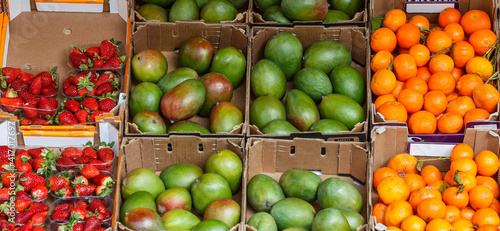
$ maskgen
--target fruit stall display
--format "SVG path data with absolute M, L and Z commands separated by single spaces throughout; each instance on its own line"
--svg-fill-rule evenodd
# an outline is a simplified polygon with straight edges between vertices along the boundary
M 259 26 L 269 24 L 277 26 L 289 26 L 293 24 L 304 24 L 303 20 L 309 23 L 316 23 L 321 22 L 326 25 L 332 25 L 332 23 L 346 23 L 363 25 L 367 18 L 367 1 L 361 0 L 349 0 L 345 1 L 339 0 L 330 0 L 326 1 L 322 0 L 307 1 L 293 0 L 252 0 L 251 23 Z
M 412 134 L 450 134 L 463 133 L 467 122 L 495 120 L 500 96 L 498 89 L 498 45 L 496 22 L 490 9 L 483 7 L 484 11 L 476 8 L 463 9 L 447 8 L 433 15 L 409 14 L 397 8 L 385 12 L 383 18 L 377 17 L 372 20 L 372 33 L 370 39 L 370 46 L 373 54 L 370 63 L 372 73 L 370 87 L 374 105 L 372 109 L 374 125 L 395 122 L 406 124 Z
M 366 143 L 325 141 L 321 140 L 308 139 L 281 140 L 250 138 L 247 143 L 246 201 L 248 201 L 243 217 L 250 230 L 285 230 L 291 228 L 301 228 L 305 230 L 331 230 L 327 227 L 333 227 L 337 230 L 347 231 L 352 230 L 366 230 L 367 210 L 366 204 L 367 200 L 366 194 L 367 190 L 365 184 L 370 163 Z
M 247 136 L 280 137 L 280 138 L 298 135 L 302 137 L 312 137 L 316 132 L 328 137 L 349 138 L 354 141 L 366 141 L 368 107 L 365 68 L 357 63 L 366 64 L 366 45 L 365 29 L 361 28 L 341 27 L 334 28 L 296 26 L 292 28 L 278 28 L 252 27 L 252 50 L 251 63 L 252 69 L 248 70 L 250 87 L 247 92 L 247 98 L 249 106 L 249 127 Z
M 117 189 L 115 208 L 116 214 L 115 223 L 119 230 L 129 230 L 149 226 L 149 230 L 230 230 L 238 230 L 240 221 L 241 208 L 245 205 L 242 201 L 245 193 L 242 184 L 245 179 L 243 175 L 245 168 L 243 147 L 243 138 L 203 138 L 191 136 L 172 136 L 168 138 L 125 138 L 122 150 L 125 156 L 132 156 L 123 160 L 118 171 L 118 181 L 120 185 Z M 147 161 L 151 159 L 155 159 L 154 164 Z M 138 152 L 142 155 L 130 155 Z
M 133 16 L 136 22 L 158 21 L 159 22 L 172 22 L 184 20 L 192 21 L 201 20 L 207 23 L 248 23 L 248 18 L 249 0 L 217 0 L 215 1 L 207 0 L 138 0 L 133 0 Z
M 386 127 L 385 131 L 374 135 L 374 139 L 372 143 L 373 165 L 370 171 L 369 191 L 370 221 L 371 230 L 379 229 L 398 230 L 497 230 L 500 223 L 499 215 L 500 211 L 499 196 L 498 171 L 500 164 L 498 156 L 498 137 L 493 136 L 490 132 L 484 131 L 474 137 L 466 137 L 463 143 L 439 143 L 448 147 L 440 148 L 435 144 L 426 144 L 429 146 L 433 145 L 435 149 L 428 148 L 429 152 L 408 154 L 405 141 L 395 141 L 394 136 L 406 137 L 409 131 L 405 128 Z
M 147 135 L 164 136 L 173 132 L 178 133 L 198 133 L 204 135 L 214 134 L 218 136 L 231 135 L 244 136 L 244 118 L 246 111 L 245 98 L 246 94 L 247 44 L 247 26 L 214 25 L 192 22 L 177 22 L 173 24 L 141 24 L 137 23 L 133 35 L 133 52 L 131 62 L 131 71 L 128 85 L 130 94 L 126 114 L 125 135 Z M 160 35 L 157 30 L 163 31 Z

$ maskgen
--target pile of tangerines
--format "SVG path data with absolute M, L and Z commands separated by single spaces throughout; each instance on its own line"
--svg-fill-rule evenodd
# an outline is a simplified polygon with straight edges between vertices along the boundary
M 498 200 L 500 193 L 499 185 L 494 178 L 500 166 L 499 157 L 494 153 L 487 150 L 480 152 L 474 159 L 474 151 L 469 145 L 462 143 L 454 147 L 449 158 L 451 162 L 449 170 L 444 176 L 435 165 L 427 165 L 419 170 L 421 161 L 408 154 L 398 154 L 391 158 L 386 167 L 379 168 L 373 174 L 373 185 L 377 191 L 379 198 L 378 203 L 372 207 L 372 214 L 378 223 L 384 224 L 388 230 L 417 231 L 480 231 L 499 230 L 500 220 L 500 204 Z
M 371 68 L 373 72 L 371 83 L 371 89 L 374 95 L 378 96 L 374 102 L 377 112 L 383 115 L 386 121 L 392 121 L 407 122 L 410 132 L 416 134 L 449 133 L 459 133 L 468 121 L 487 120 L 492 112 L 497 111 L 497 105 L 500 101 L 500 94 L 496 87 L 491 84 L 491 79 L 495 79 L 498 53 L 499 49 L 495 49 L 498 45 L 496 34 L 491 29 L 491 20 L 486 12 L 478 10 L 471 10 L 463 15 L 457 10 L 453 8 L 447 8 L 440 13 L 438 18 L 439 26 L 431 28 L 428 19 L 419 15 L 407 20 L 406 14 L 402 10 L 396 9 L 390 10 L 385 16 L 381 27 L 372 33 L 370 42 L 371 48 L 375 53 L 371 60 Z

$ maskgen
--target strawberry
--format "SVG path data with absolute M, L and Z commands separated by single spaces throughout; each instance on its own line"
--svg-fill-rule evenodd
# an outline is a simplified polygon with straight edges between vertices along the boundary
M 85 49 L 79 48 L 75 45 L 74 46 L 73 44 L 69 46 L 72 48 L 73 48 L 72 51 L 72 53 L 83 54 L 85 54 Z
M 96 199 L 96 200 L 91 201 L 88 206 L 88 210 L 91 212 L 101 214 L 105 214 L 106 212 L 106 207 L 105 209 L 106 203 L 106 202 L 100 199 Z
M 96 195 L 102 197 L 107 195 L 111 193 L 112 189 L 104 185 L 99 185 L 101 186 L 97 186 L 95 191 Z
M 76 86 L 75 85 L 72 85 L 68 86 L 68 87 L 64 89 L 64 94 L 69 97 L 74 97 L 78 95 L 78 90 Z
M 34 213 L 39 213 L 44 212 L 49 210 L 49 206 L 45 204 L 34 202 L 29 208 L 29 210 L 32 210 L 36 212 Z
M 63 111 L 56 117 L 56 121 L 63 125 L 71 125 L 78 124 L 78 122 L 76 118 L 74 116 L 70 111 Z
M 82 150 L 83 154 L 83 156 L 86 156 L 92 159 L 98 159 L 97 153 L 95 149 L 92 147 L 88 146 L 86 147 Z
M 21 149 L 16 149 L 15 151 L 15 155 L 19 157 L 31 158 L 31 156 L 27 150 Z
M 84 81 L 84 79 L 88 78 L 87 74 L 84 74 L 84 72 L 81 72 L 75 75 L 70 76 L 72 77 L 68 77 L 69 81 L 74 85 L 77 85 L 81 82 L 79 81 Z
M 33 229 L 30 231 L 45 231 L 45 229 L 41 226 L 33 226 Z
M 42 77 L 42 86 L 48 86 L 57 81 L 57 77 L 55 74 L 57 70 L 57 66 L 56 66 L 51 69 L 50 68 L 46 71 L 41 72 L 34 77 L 38 77 L 38 76 Z
M 71 81 L 69 80 L 72 78 L 66 78 L 66 79 L 63 84 L 63 89 L 67 89 L 69 86 L 73 85 Z
M 15 208 L 18 212 L 22 212 L 26 210 L 31 204 L 32 202 L 31 200 L 21 199 L 16 199 L 15 202 Z
M 87 156 L 79 156 L 81 157 L 77 157 L 75 160 L 75 163 L 78 164 L 88 164 L 91 160 L 91 158 Z
M 95 86 L 91 88 L 90 87 L 90 91 L 89 88 L 83 88 L 79 90 L 78 91 L 77 95 L 84 97 L 88 96 L 88 95 L 92 96 L 96 96 L 95 93 L 97 89 Z
M 88 122 L 88 117 L 89 113 L 86 109 L 82 109 L 77 112 L 76 112 L 75 116 L 79 123 L 84 124 Z
M 101 227 L 101 221 L 95 216 L 90 216 L 85 219 L 85 223 L 83 231 L 93 231 Z
M 93 57 L 98 56 L 100 55 L 99 51 L 100 53 L 99 47 L 91 47 L 86 50 L 86 55 L 89 57 Z
M 53 86 L 47 86 L 42 88 L 41 94 L 45 96 L 55 96 L 53 95 L 57 94 L 57 89 Z
M 0 221 L 0 230 L 8 230 L 6 231 L 14 230 L 15 228 L 15 224 L 7 222 Z
M 23 110 L 24 114 L 26 118 L 31 119 L 35 118 L 38 114 L 38 110 L 36 106 L 27 104 L 29 105 L 24 105 Z
M 74 219 L 80 220 L 84 220 L 89 214 L 89 211 L 85 208 L 87 207 L 81 207 L 75 206 L 75 207 L 71 212 L 71 217 Z
M 83 223 L 76 223 L 74 227 L 73 225 L 72 231 L 83 231 L 84 225 Z
M 15 217 L 15 222 L 18 224 L 27 224 L 28 222 L 31 218 L 36 212 L 35 210 L 28 210 L 28 211 L 17 213 Z
M 2 104 L 8 112 L 13 112 L 16 110 L 21 108 L 23 104 L 22 100 L 19 98 L 18 97 L 14 98 L 0 97 L 0 104 Z
M 32 172 L 24 172 L 19 178 L 19 184 L 24 187 L 25 192 L 26 191 L 29 191 L 34 187 L 38 185 L 45 185 L 46 183 L 45 178 L 42 177 Z
M 28 162 L 29 159 L 19 157 L 18 155 L 17 157 L 15 157 L 14 161 L 16 168 L 17 171 L 20 172 L 32 172 L 33 169 L 32 168 L 31 164 L 29 163 Z
M 58 205 L 52 210 L 55 211 L 60 211 L 69 210 L 70 206 L 68 203 L 63 203 Z
M 75 53 L 77 52 L 72 52 L 69 56 L 71 64 L 74 68 L 81 69 L 88 69 L 88 68 L 90 65 L 91 60 L 85 54 Z
M 98 168 L 92 165 L 85 165 L 82 169 L 81 171 L 83 176 L 87 178 L 87 179 L 91 179 L 99 175 L 99 170 Z
M 27 82 L 19 79 L 16 79 L 11 83 L 10 88 L 16 91 L 28 91 L 30 86 Z
M 94 159 L 95 160 L 90 161 L 89 164 L 92 165 L 96 166 L 99 170 L 103 170 L 106 166 L 106 165 L 103 161 Z
M 44 158 L 38 158 L 34 160 L 33 167 L 34 171 L 39 174 L 46 176 L 50 174 L 54 171 L 56 170 L 54 161 L 52 158 L 48 160 L 47 160 Z
M 72 185 L 76 185 L 81 184 L 88 185 L 89 183 L 88 179 L 82 175 L 78 175 L 80 176 L 76 176 L 72 181 Z
M 38 185 L 34 187 L 33 187 L 31 191 L 31 194 L 32 198 L 37 200 L 38 199 L 42 200 L 46 198 L 48 193 L 48 188 L 44 185 Z
M 44 150 L 44 148 L 42 147 L 38 148 L 36 148 L 28 149 L 27 151 L 31 157 L 35 159 L 40 157 L 42 154 L 42 150 Z
M 4 201 L 9 200 L 10 196 L 10 189 L 8 188 L 0 188 L 0 201 Z
M 9 161 L 9 157 L 11 157 L 13 150 L 7 146 L 6 145 L 2 145 L 1 147 L 0 145 L 0 161 Z
M 53 176 L 49 181 L 50 186 L 52 191 L 56 191 L 65 187 L 69 186 L 70 184 L 68 179 L 64 177 L 57 176 Z
M 70 168 L 76 165 L 76 164 L 71 158 L 67 157 L 62 157 L 56 160 L 57 167 L 56 165 L 56 168 L 60 171 L 62 171 L 72 169 Z
M 1 84 L 0 82 L 1 88 L 6 89 L 8 84 L 13 82 L 21 73 L 21 69 L 19 68 L 3 67 L 5 68 L 1 68 L 1 74 L 0 78 Z
M 13 172 L 7 172 L 2 174 L 1 179 L 4 186 L 8 187 L 11 183 L 11 182 L 15 182 L 17 178 L 17 174 Z
M 81 103 L 81 105 L 85 108 L 86 108 L 90 111 L 95 111 L 99 109 L 99 105 L 96 99 L 92 98 L 85 98 Z
M 31 123 L 31 124 L 36 125 L 50 125 L 50 121 L 48 121 L 48 120 L 37 117 L 33 119 Z
M 91 185 L 77 184 L 75 187 L 75 192 L 76 196 L 90 196 L 96 190 L 96 186 L 95 185 Z
M 107 40 L 102 41 L 99 48 L 100 50 L 100 55 L 104 60 L 108 60 L 114 56 L 117 51 L 117 46 L 121 44 L 123 42 L 119 41 L 115 42 L 114 39 L 110 39 L 109 41 Z
M 99 174 L 99 175 L 91 179 L 94 184 L 99 186 L 103 185 L 109 187 L 111 187 L 113 185 L 114 181 L 111 177 L 111 176 L 103 174 Z
M 114 153 L 112 149 L 107 147 L 106 147 L 99 149 L 97 152 L 98 156 L 100 160 L 107 164 L 112 162 L 114 157 Z M 111 146 L 112 148 L 112 145 Z
M 109 98 L 104 98 L 99 101 L 99 109 L 105 112 L 109 112 L 117 105 L 113 99 Z
M 55 195 L 58 197 L 71 197 L 73 194 L 73 188 L 71 186 L 67 186 L 65 187 L 60 189 L 56 191 L 55 190 Z
M 48 98 L 41 96 L 43 97 L 40 97 L 38 108 L 42 110 L 39 111 L 40 116 L 45 119 L 49 119 L 50 117 L 54 115 L 57 108 L 58 103 L 57 103 L 56 99 L 52 98 Z
M 9 171 L 11 170 L 10 163 L 9 161 L 0 161 L 0 171 L 4 172 Z
M 48 212 L 42 212 L 38 213 L 37 212 L 34 216 L 33 214 L 32 220 L 34 223 L 35 224 L 41 224 L 45 223 L 46 215 L 47 217 Z
M 103 59 L 98 56 L 96 57 L 92 57 L 93 67 L 94 68 L 102 68 L 104 64 L 105 63 Z
M 27 125 L 31 125 L 32 123 L 32 119 L 26 118 L 22 118 L 19 123 L 23 126 Z
M 114 69 L 119 68 L 123 65 L 123 61 L 120 57 L 114 56 L 106 62 L 102 67 L 104 69 Z
M 97 81 L 98 77 L 99 76 L 97 72 L 93 70 L 89 70 L 81 72 L 83 74 L 87 77 L 90 82 L 95 83 Z
M 75 113 L 80 110 L 80 103 L 77 101 L 73 99 L 71 99 L 67 101 L 64 104 L 64 108 L 68 110 L 73 113 Z
M 68 157 L 72 159 L 76 158 L 83 155 L 82 151 L 79 149 L 75 147 L 66 147 L 61 154 L 62 157 Z
M 42 87 L 42 78 L 40 75 L 39 77 L 35 77 L 32 83 L 29 88 L 29 92 L 33 94 L 34 95 L 40 95 Z
M 52 214 L 52 220 L 56 221 L 60 221 L 67 220 L 70 216 L 71 212 L 68 210 L 54 210 L 54 212 Z
M 97 88 L 96 95 L 105 95 L 105 94 L 113 92 L 114 89 L 112 85 L 110 84 L 112 83 L 107 82 L 102 84 Z
M 116 76 L 113 72 L 109 71 L 105 71 L 107 72 L 102 73 L 99 77 L 95 83 L 95 87 L 96 86 L 100 87 L 99 86 L 107 82 L 110 83 L 111 83 L 115 80 Z
M 89 116 L 89 120 L 92 122 L 96 122 L 96 119 L 94 119 L 98 116 L 102 115 L 104 112 L 105 111 L 98 110 L 96 111 Z
M 95 85 L 89 78 L 92 74 L 93 73 L 89 72 L 85 75 L 84 79 L 83 77 L 82 79 L 80 75 L 76 75 L 80 77 L 78 77 L 78 83 L 74 85 L 77 85 L 79 90 L 85 88 L 87 88 L 90 92 Z
M 29 84 L 31 84 L 34 78 L 34 76 L 32 74 L 28 73 L 22 72 L 19 77 L 19 79 L 28 83 Z
M 24 191 L 18 191 L 16 194 L 15 198 L 18 199 L 20 199 L 31 200 L 31 199 L 28 193 Z

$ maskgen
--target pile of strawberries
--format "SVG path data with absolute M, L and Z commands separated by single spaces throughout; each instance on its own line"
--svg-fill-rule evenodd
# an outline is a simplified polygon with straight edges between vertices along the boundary
M 63 108 L 58 114 L 55 120 L 56 123 L 64 125 L 85 124 L 92 123 L 96 122 L 96 117 L 104 113 L 109 112 L 117 105 L 114 98 L 109 96 L 99 97 L 96 99 L 91 97 L 83 98 L 67 99 L 62 103 Z
M 66 198 L 75 196 L 80 197 L 96 196 L 103 197 L 111 193 L 112 191 L 112 187 L 115 181 L 112 178 L 107 172 L 99 171 L 94 165 L 85 165 L 79 173 L 72 171 L 68 171 L 62 172 L 50 178 L 49 182 L 50 188 L 56 197 Z
M 110 71 L 99 72 L 92 70 L 87 70 L 67 77 L 63 84 L 63 92 L 65 96 L 70 97 L 75 97 L 79 96 L 83 97 L 88 96 L 104 96 L 108 94 L 111 95 L 117 95 L 118 91 L 120 87 L 120 80 L 117 74 Z
M 39 175 L 32 172 L 25 172 L 21 174 L 17 180 L 16 185 L 16 189 L 17 193 L 16 196 L 21 195 L 26 199 L 37 200 L 43 200 L 47 198 L 48 194 L 48 189 L 46 185 L 46 181 L 45 178 Z M 9 197 L 8 188 L 1 188 L 0 200 L 4 200 L 6 196 Z M 14 176 L 12 172 L 8 172 L 3 174 L 9 176 Z M 2 177 L 2 181 L 8 180 L 9 183 L 11 178 Z M 4 185 L 7 182 L 3 182 Z
M 112 149 L 114 142 L 107 144 L 103 142 L 100 143 L 99 146 L 94 146 L 89 142 L 81 149 L 74 147 L 68 147 L 63 150 L 56 160 L 56 167 L 58 171 L 76 170 L 77 167 L 81 165 L 93 165 L 99 170 L 110 172 L 112 164 L 114 157 L 114 153 Z
M 2 76 L 0 76 L 0 89 L 3 91 L 10 89 L 14 91 L 25 91 L 37 96 L 44 96 L 51 97 L 57 95 L 57 74 L 56 76 L 57 67 L 49 68 L 48 71 L 43 71 L 39 73 L 35 76 L 32 74 L 23 72 L 20 68 L 5 67 L 1 68 Z
M 28 149 L 18 149 L 14 151 L 7 146 L 0 146 L 0 172 L 16 171 L 20 173 L 23 172 L 34 172 L 42 175 L 47 176 L 56 170 L 55 165 L 55 156 L 53 151 L 49 149 L 43 147 Z M 14 166 L 11 165 L 9 158 L 11 154 L 15 154 L 14 161 Z
M 64 201 L 55 207 L 52 213 L 51 218 L 53 222 L 60 223 L 67 223 L 63 225 L 59 225 L 57 229 L 58 231 L 71 230 L 105 230 L 105 228 L 101 226 L 103 221 L 110 219 L 112 215 L 111 211 L 106 210 L 107 201 L 100 199 L 90 199 L 86 200 L 80 199 L 78 200 L 74 200 Z
M 115 69 L 120 68 L 124 65 L 125 55 L 119 55 L 117 47 L 123 42 L 119 41 L 114 42 L 114 39 L 102 41 L 99 47 L 92 47 L 85 49 L 76 47 L 75 44 L 71 46 L 73 49 L 69 56 L 69 60 L 72 67 L 83 70 L 92 69 Z
M 6 209 L 8 211 L 9 206 L 9 202 L 5 202 L 0 205 L 2 209 L 0 215 L 0 229 L 3 230 L 31 231 L 42 231 L 45 229 L 40 225 L 44 225 L 48 212 L 49 206 L 43 203 L 33 202 L 28 199 L 21 196 L 16 196 L 15 208 L 17 212 L 16 213 L 14 218 L 15 224 L 9 222 L 9 215 L 5 213 Z

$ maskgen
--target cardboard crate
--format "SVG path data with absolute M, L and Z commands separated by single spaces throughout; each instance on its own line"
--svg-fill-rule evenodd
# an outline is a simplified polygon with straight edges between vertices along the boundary
M 466 130 L 464 137 L 461 141 L 451 140 L 444 136 L 440 142 L 421 142 L 417 141 L 409 142 L 408 135 L 408 130 L 406 127 L 390 126 L 381 126 L 373 130 L 371 144 L 372 162 L 369 168 L 369 175 L 367 183 L 368 193 L 368 202 L 369 214 L 371 214 L 371 210 L 379 198 L 375 188 L 373 186 L 373 173 L 378 169 L 382 167 L 386 167 L 389 160 L 395 155 L 401 153 L 408 153 L 420 159 L 433 159 L 439 157 L 449 157 L 451 151 L 455 145 L 462 142 L 468 144 L 473 148 L 475 155 L 484 150 L 489 150 L 499 155 L 499 136 L 500 130 L 488 130 L 470 129 Z M 431 160 L 424 163 L 424 166 L 429 165 L 434 165 L 444 174 L 450 169 L 450 160 Z M 374 217 L 370 217 L 369 230 L 379 230 L 375 228 L 376 223 Z M 494 177 L 499 182 L 498 172 Z
M 367 54 L 369 47 L 367 40 L 365 28 L 353 27 L 339 27 L 309 26 L 279 27 L 257 27 L 252 27 L 251 41 L 252 39 L 252 50 L 250 60 L 250 68 L 247 69 L 247 76 L 250 76 L 253 67 L 258 61 L 264 58 L 264 51 L 267 41 L 273 36 L 281 32 L 288 32 L 293 34 L 301 41 L 304 51 L 315 42 L 323 40 L 333 40 L 338 41 L 345 45 L 351 52 L 353 61 L 350 65 L 357 69 L 365 78 L 367 89 L 369 88 L 368 79 L 365 65 L 369 62 Z M 341 132 L 334 134 L 322 134 L 319 132 L 307 132 L 293 133 L 289 136 L 264 135 L 258 128 L 250 123 L 250 114 L 248 109 L 245 120 L 249 122 L 247 133 L 247 137 L 263 137 L 270 138 L 291 139 L 295 137 L 310 138 L 319 138 L 331 141 L 344 141 L 365 142 L 367 138 L 369 108 L 365 102 L 365 105 L 361 105 L 365 111 L 366 117 L 366 121 L 357 124 L 354 129 L 348 132 Z M 247 103 L 249 107 L 255 98 L 250 87 L 250 77 L 247 77 Z M 293 81 L 287 83 L 287 92 L 293 89 Z M 286 96 L 282 100 L 284 103 Z M 367 97 L 366 102 L 370 102 Z M 367 96 L 369 95 L 367 90 Z
M 247 59 L 247 68 L 248 70 L 249 51 L 249 44 L 247 39 L 248 29 L 248 25 L 211 24 L 207 24 L 200 22 L 179 22 L 171 23 L 135 23 L 133 35 L 133 48 L 131 56 L 140 51 L 147 49 L 155 49 L 161 51 L 167 59 L 168 63 L 168 73 L 178 68 L 177 55 L 177 51 L 185 41 L 193 37 L 201 36 L 210 41 L 216 51 L 220 48 L 231 46 L 241 50 Z M 236 105 L 241 111 L 244 116 L 247 108 L 245 97 L 248 83 L 245 77 L 239 86 L 233 90 L 232 98 L 230 102 Z M 125 136 L 153 136 L 167 137 L 171 134 L 157 135 L 150 133 L 142 133 L 132 121 L 127 108 L 125 115 Z M 205 137 L 237 136 L 242 137 L 245 133 L 246 129 L 245 122 L 234 127 L 232 131 L 228 133 L 223 133 L 199 135 Z M 209 118 L 197 115 L 188 120 L 196 122 L 209 129 Z M 128 82 L 126 86 L 131 93 L 133 89 L 138 83 L 129 71 L 128 74 Z M 168 128 L 171 125 L 168 120 L 164 120 Z M 193 135 L 193 133 L 177 133 L 175 134 Z
M 28 69 L 35 67 L 58 67 L 59 78 L 64 78 L 64 75 L 74 69 L 68 65 L 68 52 L 70 45 L 81 42 L 100 41 L 113 38 L 126 44 L 124 53 L 128 54 L 130 40 L 128 35 L 131 27 L 128 4 L 127 0 L 118 0 L 100 1 L 103 9 L 101 13 L 89 13 L 78 4 L 57 2 L 51 7 L 39 10 L 40 4 L 46 4 L 46 2 L 33 0 L 29 1 L 7 0 L 5 6 L 9 13 L 9 19 L 4 21 L 4 30 L 6 34 L 2 36 L 2 43 L 0 47 L 0 52 L 3 56 L 2 66 L 17 67 Z M 109 113 L 105 113 L 102 118 L 115 118 L 116 122 L 123 121 L 125 100 L 124 93 L 117 100 L 118 106 Z M 23 130 L 41 130 L 53 129 L 64 130 L 68 127 L 60 126 L 24 126 Z M 56 12 L 62 9 L 58 4 L 65 4 L 75 11 L 81 12 Z M 60 104 L 65 98 L 60 92 L 56 98 Z M 59 81 L 59 88 L 62 89 L 62 81 Z M 87 5 L 96 5 L 94 1 Z
M 438 18 L 440 10 L 443 6 L 438 5 L 442 3 L 453 4 L 453 5 L 458 4 L 459 8 L 456 8 L 463 14 L 470 10 L 476 9 L 484 11 L 489 15 L 492 21 L 492 30 L 496 33 L 498 38 L 500 35 L 500 31 L 498 27 L 498 3 L 494 0 L 481 0 L 477 1 L 473 0 L 462 0 L 458 2 L 454 1 L 450 2 L 436 2 L 434 7 L 432 6 L 426 6 L 427 12 L 433 10 L 438 12 L 436 13 L 407 13 L 407 3 L 415 4 L 419 4 L 422 2 L 407 2 L 404 0 L 385 1 L 381 0 L 373 0 L 370 5 L 371 19 L 375 17 L 383 16 L 391 9 L 400 9 L 405 11 L 408 19 L 416 15 L 420 15 L 424 16 L 429 20 L 431 28 L 438 25 Z M 371 101 L 369 105 L 371 111 L 370 118 L 371 126 L 370 130 L 377 126 L 407 126 L 407 124 L 394 121 L 386 121 L 380 114 L 376 113 L 375 107 L 373 103 L 377 96 L 371 93 L 371 88 L 369 88 L 369 93 Z M 497 111 L 491 114 L 490 118 L 486 121 L 480 121 L 468 123 L 466 128 L 495 129 L 500 129 L 500 123 L 498 113 L 500 111 L 498 108 Z M 368 78 L 371 82 L 371 77 L 374 73 L 372 72 L 368 60 L 367 73 Z M 369 47 L 369 60 L 374 54 Z M 437 134 L 435 135 L 430 135 L 427 137 L 438 136 L 442 136 Z M 500 109 L 500 104 L 496 106 Z M 369 30 L 371 36 L 372 30 Z M 423 12 L 426 10 L 418 11 L 419 12 Z M 499 87 L 497 84 L 497 89 L 500 89 Z
M 227 149 L 232 151 L 241 157 L 243 163 L 245 163 L 244 142 L 243 138 L 203 138 L 195 136 L 172 136 L 168 138 L 135 138 L 127 137 L 123 140 L 122 147 L 123 158 L 120 161 L 117 177 L 117 183 L 116 194 L 114 199 L 115 203 L 114 211 L 113 226 L 121 231 L 129 231 L 129 229 L 119 221 L 119 215 L 121 206 L 123 202 L 121 195 L 121 182 L 127 173 L 137 168 L 147 168 L 154 171 L 159 175 L 163 169 L 173 164 L 180 163 L 191 163 L 199 166 L 204 169 L 206 161 L 212 152 L 222 149 Z M 242 188 L 237 194 L 233 195 L 233 200 L 239 203 L 243 214 L 244 208 L 244 201 L 241 200 L 247 195 L 243 184 Z M 235 231 L 239 229 L 240 224 L 231 228 L 231 231 Z M 247 171 L 245 164 L 243 166 L 243 172 Z M 245 174 L 241 182 L 246 182 Z
M 250 14 L 250 7 L 251 1 L 249 1 L 246 5 L 239 9 L 238 8 L 238 13 L 232 21 L 223 21 L 219 23 L 227 24 L 231 24 L 248 23 L 250 22 L 249 16 Z M 150 21 L 146 20 L 143 16 L 138 13 L 137 10 L 142 4 L 143 3 L 139 0 L 131 0 L 132 4 L 132 15 L 134 22 L 148 22 L 161 23 L 157 21 Z M 204 20 L 199 19 L 201 20 L 194 20 L 188 22 L 204 22 Z M 162 24 L 166 23 L 171 24 L 173 24 L 173 22 L 161 22 Z M 170 11 L 170 7 L 169 7 L 167 8 L 166 8 L 168 13 Z
M 337 142 L 314 139 L 300 139 L 288 140 L 272 139 L 250 138 L 247 142 L 246 146 L 247 158 L 247 171 L 244 176 L 245 182 L 244 189 L 246 189 L 249 180 L 254 176 L 258 174 L 265 174 L 278 181 L 281 176 L 286 170 L 294 168 L 320 171 L 322 181 L 331 177 L 336 177 L 344 180 L 355 186 L 362 196 L 364 205 L 361 215 L 368 221 L 367 194 L 368 190 L 365 184 L 368 180 L 370 157 L 368 153 L 368 144 L 365 142 Z M 246 224 L 252 215 L 256 213 L 254 209 L 247 203 L 246 192 L 243 199 L 244 207 L 247 211 L 242 211 L 242 219 Z M 316 201 L 313 205 L 317 212 L 321 209 Z M 250 230 L 255 231 L 255 229 L 246 225 L 243 230 Z M 358 231 L 365 230 L 368 225 L 358 227 Z
M 366 23 L 368 20 L 368 8 L 367 8 L 369 0 L 365 0 L 365 5 L 363 11 L 357 12 L 351 20 L 342 21 L 334 23 L 324 23 L 321 21 L 294 21 L 291 23 L 278 23 L 274 21 L 268 21 L 264 20 L 263 16 L 263 12 L 259 11 L 255 5 L 254 0 L 250 0 L 249 3 L 250 4 L 249 9 L 249 14 L 250 20 L 249 18 L 251 24 L 257 26 L 269 26 L 278 27 L 282 26 L 305 25 L 320 25 L 329 26 L 350 25 L 354 25 L 362 27 L 365 27 Z

